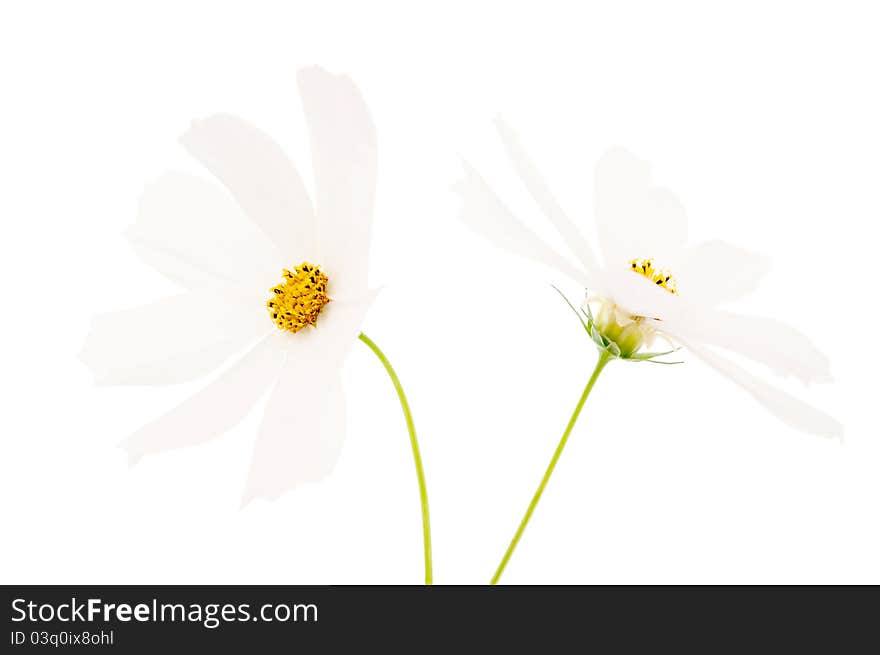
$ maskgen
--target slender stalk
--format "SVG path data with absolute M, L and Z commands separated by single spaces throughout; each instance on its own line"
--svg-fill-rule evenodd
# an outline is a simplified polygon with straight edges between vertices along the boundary
M 571 432 L 588 397 L 599 375 L 612 356 L 605 352 L 601 352 L 599 359 L 589 380 L 586 385 L 553 455 L 541 481 L 520 523 L 518 528 L 507 549 L 490 583 L 492 586 L 497 584 L 523 533 L 539 501 L 561 455 Z
M 367 345 L 379 359 L 389 376 L 398 395 L 405 419 L 411 445 L 418 483 L 421 507 L 424 547 L 425 577 L 425 585 L 432 585 L 432 555 L 430 521 L 427 490 L 420 452 L 413 420 L 408 402 L 399 379 L 388 359 L 375 343 L 362 332 L 358 338 Z

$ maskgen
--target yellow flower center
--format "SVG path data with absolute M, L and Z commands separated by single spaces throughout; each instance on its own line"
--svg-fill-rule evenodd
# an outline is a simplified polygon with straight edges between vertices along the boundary
M 286 281 L 270 289 L 273 295 L 267 302 L 267 308 L 272 319 L 278 328 L 295 333 L 308 325 L 315 326 L 318 316 L 325 305 L 331 300 L 326 293 L 328 278 L 318 267 L 308 262 L 303 262 L 292 271 L 284 269 L 282 274 Z
M 630 270 L 639 274 L 645 277 L 672 294 L 677 294 L 676 281 L 669 271 L 656 269 L 652 259 L 643 259 L 637 258 L 630 261 Z

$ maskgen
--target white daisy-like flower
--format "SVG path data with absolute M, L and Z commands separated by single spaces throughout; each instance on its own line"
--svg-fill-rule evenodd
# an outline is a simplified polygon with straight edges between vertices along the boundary
M 473 168 L 465 164 L 465 177 L 455 186 L 462 200 L 461 217 L 467 225 L 507 250 L 553 268 L 588 289 L 585 324 L 599 346 L 610 351 L 609 356 L 636 360 L 652 358 L 638 353 L 656 334 L 683 346 L 715 370 L 732 380 L 785 423 L 804 432 L 827 436 L 842 436 L 842 426 L 833 418 L 770 385 L 716 351 L 721 348 L 755 360 L 780 376 L 794 376 L 805 383 L 830 381 L 829 361 L 802 333 L 780 321 L 736 314 L 719 307 L 754 290 L 769 267 L 764 257 L 719 241 L 687 245 L 687 217 L 676 195 L 651 183 L 650 166 L 620 147 L 606 151 L 595 170 L 594 209 L 602 265 L 576 225 L 561 208 L 512 129 L 499 119 L 496 124 L 511 164 L 531 196 L 562 237 L 578 264 L 559 254 L 514 215 Z
M 272 499 L 300 482 L 320 480 L 330 472 L 338 457 L 344 430 L 344 400 L 339 370 L 375 294 L 366 281 L 376 173 L 376 140 L 373 122 L 361 94 L 350 79 L 314 67 L 298 72 L 298 82 L 310 137 L 315 186 L 314 205 L 292 162 L 271 138 L 243 120 L 226 114 L 195 121 L 180 140 L 185 149 L 214 175 L 229 192 L 196 176 L 169 172 L 147 188 L 140 203 L 137 222 L 126 234 L 140 258 L 185 288 L 187 292 L 140 308 L 96 317 L 81 356 L 102 384 L 175 384 L 207 374 L 240 352 L 247 352 L 195 396 L 130 436 L 123 444 L 132 461 L 159 451 L 195 445 L 213 439 L 240 421 L 263 395 L 269 395 L 244 493 L 245 502 L 257 497 Z

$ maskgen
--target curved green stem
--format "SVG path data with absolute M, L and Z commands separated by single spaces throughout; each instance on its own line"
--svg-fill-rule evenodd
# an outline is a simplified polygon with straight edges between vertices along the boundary
M 425 574 L 425 585 L 432 585 L 432 562 L 430 521 L 427 490 L 420 452 L 413 420 L 408 402 L 399 379 L 388 359 L 375 343 L 362 332 L 358 338 L 367 345 L 379 359 L 389 376 L 397 393 L 404 415 L 410 439 L 418 482 L 421 506 L 424 548 Z
M 492 586 L 497 584 L 525 529 L 540 499 L 566 444 L 570 434 L 589 395 L 600 373 L 613 356 L 603 351 L 588 382 L 587 383 L 561 438 L 551 460 L 518 528 L 505 553 L 490 583 Z

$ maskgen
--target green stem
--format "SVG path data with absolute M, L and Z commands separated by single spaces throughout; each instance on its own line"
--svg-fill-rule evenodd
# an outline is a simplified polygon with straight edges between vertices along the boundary
M 413 420 L 408 402 L 399 379 L 388 359 L 375 343 L 362 332 L 358 338 L 367 345 L 379 359 L 389 376 L 397 393 L 404 415 L 410 439 L 418 482 L 421 506 L 424 548 L 425 572 L 425 585 L 432 585 L 432 564 L 430 518 L 429 513 L 427 490 L 420 452 Z
M 561 455 L 571 432 L 588 397 L 604 366 L 614 357 L 603 351 L 588 382 L 587 383 L 561 438 L 551 460 L 518 528 L 505 553 L 490 583 L 492 586 L 497 584 L 523 533 L 539 501 Z

